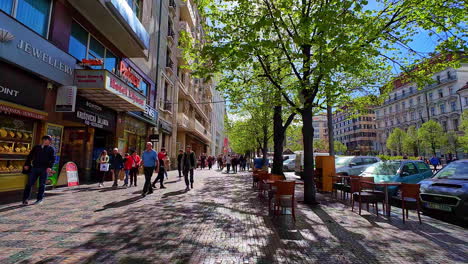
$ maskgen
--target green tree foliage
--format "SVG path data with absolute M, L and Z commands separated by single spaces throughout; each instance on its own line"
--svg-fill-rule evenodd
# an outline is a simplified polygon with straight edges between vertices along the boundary
M 405 154 L 417 156 L 419 155 L 419 142 L 417 134 L 417 130 L 415 126 L 411 126 L 407 128 L 406 135 L 408 135 L 404 137 L 403 142 L 402 149 Z
M 347 149 L 346 145 L 345 145 L 339 141 L 334 141 L 334 145 L 335 151 L 337 154 L 345 154 L 347 150 Z
M 328 141 L 324 139 L 318 139 L 320 140 L 315 140 L 313 143 L 314 148 L 314 152 L 320 152 L 324 153 L 328 152 L 329 148 L 328 145 Z
M 315 107 L 323 107 L 324 102 L 352 93 L 346 85 L 339 85 L 342 79 L 361 80 L 361 87 L 371 87 L 381 84 L 372 79 L 368 80 L 369 73 L 385 71 L 395 65 L 405 72 L 407 77 L 413 79 L 419 84 L 429 81 L 433 71 L 446 68 L 449 64 L 454 66 L 456 61 L 447 61 L 444 55 L 451 52 L 462 50 L 466 47 L 465 31 L 466 13 L 464 1 L 456 0 L 437 1 L 433 0 L 412 0 L 400 1 L 380 0 L 370 9 L 366 0 L 299 1 L 294 0 L 199 0 L 200 9 L 208 19 L 205 29 L 211 40 L 203 47 L 202 58 L 198 60 L 200 74 L 218 72 L 245 67 L 261 70 L 264 77 L 294 111 L 300 114 L 303 122 L 305 203 L 315 203 L 312 112 Z M 434 40 L 437 45 L 436 52 L 442 55 L 437 63 L 427 59 L 430 54 L 419 53 L 411 47 L 413 38 L 422 29 L 438 36 Z M 418 63 L 418 68 L 414 71 L 413 63 Z
M 400 155 L 402 154 L 403 147 L 403 143 L 406 137 L 407 137 L 405 132 L 399 128 L 395 128 L 390 134 L 387 140 L 386 144 L 387 148 Z
M 293 124 L 287 128 L 286 135 L 286 143 L 285 148 L 287 148 L 293 151 L 296 151 L 303 150 L 301 126 L 299 125 Z
M 464 133 L 464 135 L 459 138 L 461 144 L 463 148 L 465 153 L 468 153 L 468 109 L 463 111 L 460 128 Z
M 450 131 L 444 134 L 441 141 L 442 145 L 442 148 L 445 153 L 450 153 L 454 154 L 461 150 L 462 145 L 459 137 L 456 132 L 452 131 Z
M 430 121 L 424 123 L 418 130 L 418 138 L 420 139 L 421 145 L 429 149 L 433 155 L 436 155 L 436 150 L 440 149 L 443 142 L 443 136 L 444 134 L 442 126 L 440 124 L 433 120 L 428 120 Z

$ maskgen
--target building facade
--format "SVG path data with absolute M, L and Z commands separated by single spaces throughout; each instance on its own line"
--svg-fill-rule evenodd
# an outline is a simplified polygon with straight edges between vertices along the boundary
M 66 176 L 62 177 L 59 170 L 70 161 L 76 163 L 80 181 L 93 181 L 97 170 L 96 159 L 102 151 L 118 147 L 122 152 L 141 151 L 157 123 L 155 78 L 156 68 L 153 62 L 156 41 L 155 20 L 157 15 L 152 1 L 132 0 L 93 1 L 63 0 L 1 0 L 0 5 L 0 91 L 0 142 L 0 192 L 19 190 L 24 187 L 27 177 L 20 172 L 27 154 L 33 145 L 40 143 L 41 136 L 45 134 L 51 135 L 57 156 L 54 168 L 56 173 L 48 178 L 47 184 L 56 185 L 67 184 Z
M 314 139 L 314 141 L 319 140 L 327 140 L 328 138 L 328 133 L 327 135 L 328 128 L 327 115 L 323 113 L 320 113 L 314 116 L 313 117 Z
M 211 151 L 208 155 L 216 156 L 220 154 L 223 154 L 224 146 L 225 131 L 224 126 L 224 121 L 226 110 L 225 106 L 224 97 L 220 93 L 220 92 L 213 89 L 213 101 L 212 124 L 212 134 Z
M 346 110 L 346 108 L 342 108 L 341 111 L 336 111 L 333 115 L 333 119 L 334 139 L 346 145 L 348 154 L 357 155 L 365 155 L 372 154 L 375 150 L 375 143 L 377 135 L 376 129 L 375 116 L 374 112 L 372 110 L 368 110 L 358 113 L 352 113 Z
M 394 128 L 399 128 L 405 130 L 410 126 L 414 126 L 418 129 L 425 122 L 429 120 L 434 120 L 441 124 L 444 131 L 458 131 L 460 123 L 461 114 L 467 99 L 460 90 L 468 82 L 468 64 L 462 63 L 460 68 L 456 69 L 449 68 L 433 75 L 434 83 L 423 87 L 418 87 L 413 83 L 404 83 L 400 80 L 395 80 L 393 84 L 394 88 L 383 105 L 375 108 L 376 119 L 378 128 L 377 149 L 378 153 L 388 153 L 386 146 L 386 140 Z

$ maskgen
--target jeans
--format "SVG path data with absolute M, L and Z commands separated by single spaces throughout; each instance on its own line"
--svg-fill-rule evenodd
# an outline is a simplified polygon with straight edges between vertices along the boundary
M 183 173 L 185 182 L 187 187 L 189 187 L 189 184 L 192 183 L 193 185 L 194 181 L 194 171 L 193 169 L 187 170 L 189 169 L 184 169 Z M 189 180 L 189 171 L 190 173 L 190 182 Z
M 147 192 L 152 193 L 153 191 L 153 189 L 151 185 L 151 179 L 153 172 L 155 168 L 156 167 L 144 167 L 145 182 L 143 190 L 143 194 L 144 192 L 146 194 Z
M 136 187 L 137 183 L 137 178 L 138 172 L 138 168 L 131 168 L 130 173 L 130 185 L 134 184 Z
M 178 164 L 178 169 L 179 177 L 182 177 L 182 164 Z
M 117 186 L 118 181 L 120 172 L 121 169 L 113 169 L 112 172 L 114 176 L 114 184 L 112 185 Z
M 226 164 L 227 168 L 227 173 L 231 172 L 230 171 L 230 168 L 231 164 Z
M 44 198 L 45 186 L 47 178 L 47 169 L 45 168 L 32 168 L 30 175 L 29 173 L 28 181 L 25 187 L 23 195 L 23 201 L 27 201 L 30 197 L 31 189 L 34 185 L 37 179 L 39 178 L 39 184 L 37 196 L 37 200 L 41 200 Z
M 100 184 L 101 182 L 101 185 L 104 181 L 107 174 L 107 171 L 99 171 L 98 174 L 98 180 Z
M 128 185 L 129 179 L 130 170 L 124 170 L 125 174 L 124 184 L 127 185 Z
M 159 179 L 160 183 L 160 187 L 164 187 L 163 183 L 165 174 L 166 172 L 164 168 L 165 167 L 160 167 L 159 170 L 158 174 L 156 178 L 153 183 L 154 186 L 158 181 Z

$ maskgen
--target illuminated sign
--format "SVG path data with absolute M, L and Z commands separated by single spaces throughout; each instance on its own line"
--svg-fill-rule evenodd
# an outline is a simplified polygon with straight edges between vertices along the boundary
M 104 64 L 103 60 L 99 59 L 82 59 L 80 65 L 85 66 L 102 66 Z
M 130 83 L 136 88 L 138 88 L 140 85 L 141 79 L 136 76 L 136 74 L 134 74 L 131 68 L 132 67 L 127 66 L 125 62 L 121 61 L 120 63 L 120 67 L 119 71 L 121 75 L 122 78 Z

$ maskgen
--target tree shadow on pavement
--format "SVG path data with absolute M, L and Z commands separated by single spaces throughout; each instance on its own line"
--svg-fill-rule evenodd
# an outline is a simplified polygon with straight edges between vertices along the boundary
M 114 202 L 104 205 L 102 209 L 95 210 L 95 212 L 100 212 L 109 209 L 113 208 L 117 208 L 127 206 L 131 204 L 135 203 L 139 201 L 143 198 L 141 195 L 139 195 L 128 199 L 116 202 Z

